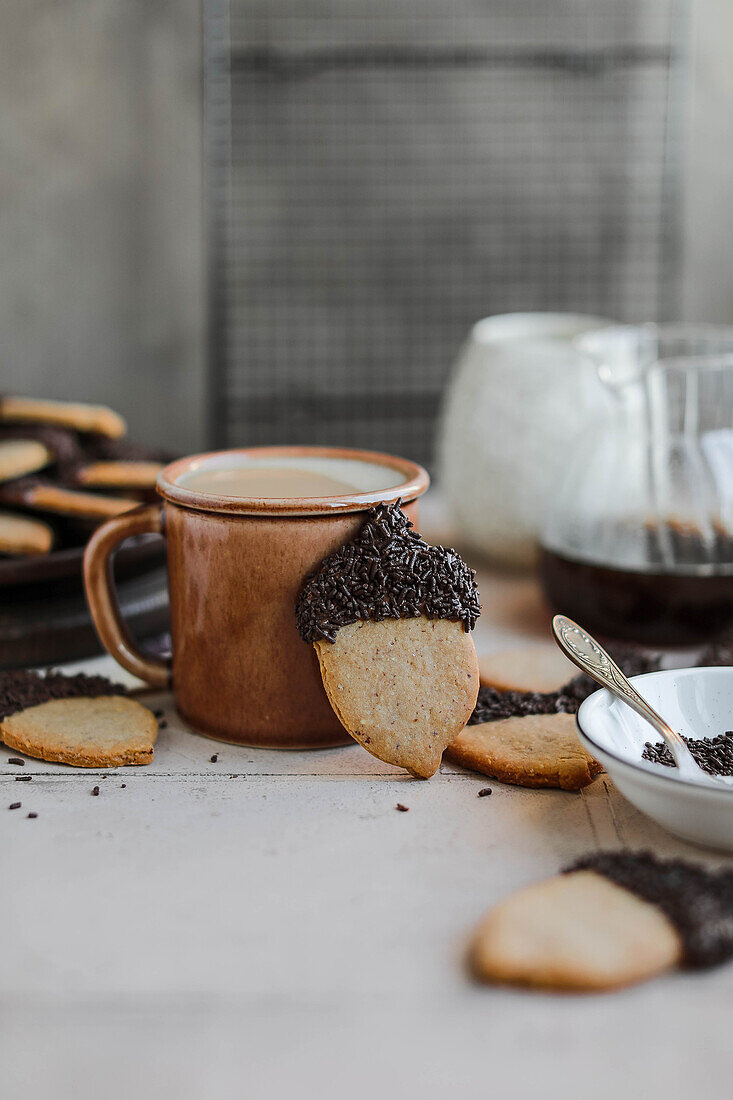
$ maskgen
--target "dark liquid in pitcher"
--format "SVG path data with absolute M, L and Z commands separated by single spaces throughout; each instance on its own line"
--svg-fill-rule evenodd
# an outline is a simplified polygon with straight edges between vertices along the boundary
M 644 572 L 571 558 L 544 547 L 541 552 L 540 575 L 545 593 L 553 609 L 575 619 L 588 629 L 608 636 L 655 646 L 696 645 L 713 639 L 733 626 L 733 538 L 726 532 L 720 532 L 713 548 L 705 544 L 699 533 L 688 527 L 668 527 L 664 536 L 673 540 L 674 559 L 680 571 L 664 569 L 658 529 L 651 525 L 647 529 L 649 567 Z

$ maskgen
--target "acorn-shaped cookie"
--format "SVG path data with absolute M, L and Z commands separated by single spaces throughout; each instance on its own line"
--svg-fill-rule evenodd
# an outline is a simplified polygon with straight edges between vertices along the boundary
M 100 676 L 74 675 L 52 672 L 44 675 L 28 670 L 8 670 L 0 674 L 0 740 L 8 747 L 36 758 L 89 768 L 147 764 L 152 761 L 159 723 L 151 710 L 124 694 L 124 688 Z
M 646 979 L 673 967 L 704 968 L 719 964 L 733 956 L 733 871 L 713 871 L 683 860 L 660 860 L 648 852 L 598 852 L 580 859 L 562 875 L 520 890 L 495 906 L 482 921 L 475 934 L 471 951 L 472 968 L 480 980 L 582 992 L 608 990 Z
M 479 686 L 477 657 L 470 633 L 481 610 L 474 574 L 453 550 L 427 544 L 412 528 L 412 524 L 397 505 L 375 507 L 356 538 L 328 557 L 306 582 L 296 605 L 296 621 L 302 638 L 315 646 L 324 686 L 333 709 L 349 734 L 374 756 L 426 779 L 438 770 L 444 749 L 465 725 L 475 706 Z

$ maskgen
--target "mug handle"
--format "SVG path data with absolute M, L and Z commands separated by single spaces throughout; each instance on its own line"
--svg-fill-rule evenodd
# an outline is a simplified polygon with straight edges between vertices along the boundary
M 91 537 L 84 554 L 84 581 L 87 599 L 95 629 L 104 648 L 129 672 L 158 688 L 167 688 L 171 681 L 171 660 L 145 655 L 139 651 L 123 620 L 115 592 L 111 561 L 111 553 L 123 541 L 132 536 L 147 533 L 164 534 L 162 505 L 155 504 L 134 509 L 111 519 L 98 528 Z

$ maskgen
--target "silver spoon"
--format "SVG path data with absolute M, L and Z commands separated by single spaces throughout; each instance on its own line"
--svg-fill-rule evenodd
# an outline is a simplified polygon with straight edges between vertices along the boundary
M 585 673 L 620 699 L 650 723 L 667 745 L 682 778 L 730 787 L 725 777 L 714 776 L 702 770 L 695 760 L 681 735 L 676 731 L 642 698 L 610 656 L 596 640 L 572 620 L 562 615 L 555 615 L 552 624 L 555 640 L 564 653 Z

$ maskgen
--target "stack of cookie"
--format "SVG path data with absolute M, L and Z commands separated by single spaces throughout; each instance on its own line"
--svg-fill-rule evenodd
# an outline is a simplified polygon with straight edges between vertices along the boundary
M 152 494 L 161 464 L 152 456 L 126 441 L 126 421 L 111 409 L 102 406 L 20 397 L 0 396 L 0 554 L 15 556 L 43 555 L 55 548 L 84 544 L 93 526 L 137 505 Z

